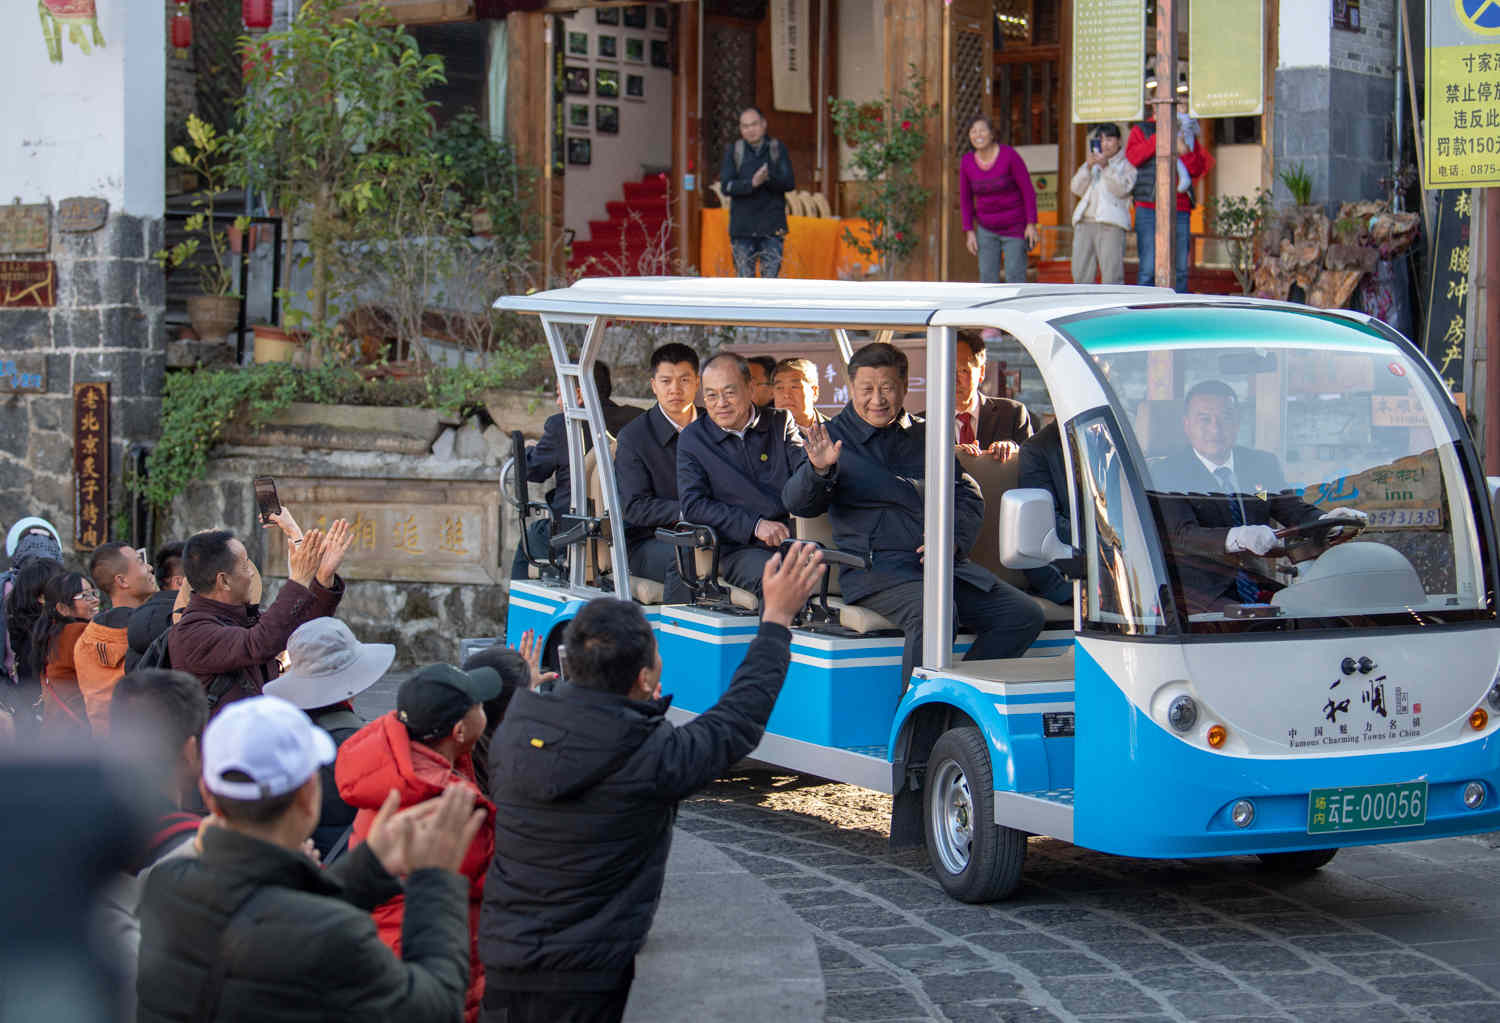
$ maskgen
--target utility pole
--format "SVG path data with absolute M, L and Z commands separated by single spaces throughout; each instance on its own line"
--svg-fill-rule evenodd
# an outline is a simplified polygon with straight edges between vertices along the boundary
M 1174 236 L 1176 217 L 1177 165 L 1176 146 L 1177 132 L 1176 111 L 1177 53 L 1176 10 L 1178 0 L 1156 0 L 1156 89 L 1149 103 L 1153 104 L 1156 124 L 1155 273 L 1154 284 L 1171 288 L 1174 281 Z

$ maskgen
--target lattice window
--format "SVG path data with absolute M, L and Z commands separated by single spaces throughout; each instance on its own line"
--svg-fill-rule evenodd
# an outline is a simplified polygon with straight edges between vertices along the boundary
M 192 6 L 194 34 L 193 47 L 193 62 L 196 73 L 196 105 L 198 115 L 222 132 L 233 123 L 235 108 L 243 94 L 241 59 L 236 46 L 238 38 L 244 33 L 240 0 L 197 0 Z
M 706 122 L 703 129 L 707 178 L 711 181 L 717 179 L 721 160 L 727 148 L 739 137 L 738 116 L 743 107 L 755 103 L 756 41 L 754 28 L 739 25 L 710 23 L 707 27 L 703 58 Z
M 955 32 L 953 79 L 953 135 L 954 155 L 960 156 L 969 150 L 968 130 L 974 119 L 986 112 L 985 85 L 987 70 L 984 66 L 984 38 L 980 32 L 959 30 Z

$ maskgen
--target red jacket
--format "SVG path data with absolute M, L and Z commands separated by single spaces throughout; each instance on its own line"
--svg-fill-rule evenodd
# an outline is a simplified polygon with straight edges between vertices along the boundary
M 1155 134 L 1148 136 L 1137 123 L 1131 127 L 1125 150 L 1127 160 L 1139 169 L 1149 160 L 1155 160 L 1156 143 Z M 1195 183 L 1212 168 L 1215 162 L 1213 157 L 1203 147 L 1201 138 L 1195 138 L 1193 149 L 1177 153 L 1187 170 L 1191 180 Z M 1178 191 L 1176 195 L 1177 211 L 1188 212 L 1192 207 L 1188 192 Z M 1136 206 L 1154 208 L 1154 201 L 1137 201 Z
M 345 741 L 339 749 L 335 769 L 339 793 L 346 803 L 358 809 L 350 842 L 351 849 L 364 841 L 375 816 L 391 789 L 399 791 L 402 809 L 440 795 L 447 785 L 458 782 L 475 789 L 477 806 L 486 809 L 486 818 L 459 869 L 470 885 L 470 981 L 466 996 L 465 1019 L 474 1023 L 477 1019 L 484 992 L 484 973 L 478 956 L 477 935 L 485 878 L 494 849 L 494 805 L 476 785 L 471 758 L 466 753 L 453 765 L 435 751 L 409 738 L 405 725 L 391 712 L 369 723 Z M 399 896 L 375 908 L 373 915 L 381 938 L 399 958 L 404 898 Z

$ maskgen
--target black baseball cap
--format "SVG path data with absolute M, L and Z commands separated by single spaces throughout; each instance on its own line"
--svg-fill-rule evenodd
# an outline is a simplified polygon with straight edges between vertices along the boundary
M 448 664 L 430 664 L 420 669 L 400 686 L 397 696 L 397 717 L 407 728 L 412 738 L 419 742 L 437 741 L 445 737 L 473 706 L 495 698 L 504 686 L 501 676 L 493 668 L 483 667 L 465 671 Z

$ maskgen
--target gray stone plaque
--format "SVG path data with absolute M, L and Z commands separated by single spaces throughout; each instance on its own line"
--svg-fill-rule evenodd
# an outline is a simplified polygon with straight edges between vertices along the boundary
M 0 206 L 0 253 L 46 253 L 50 245 L 50 206 L 46 204 L 22 204 L 18 201 L 8 206 Z
M 109 205 L 107 199 L 87 197 L 72 197 L 61 200 L 58 209 L 58 227 L 63 232 L 92 232 L 103 227 L 107 220 Z

